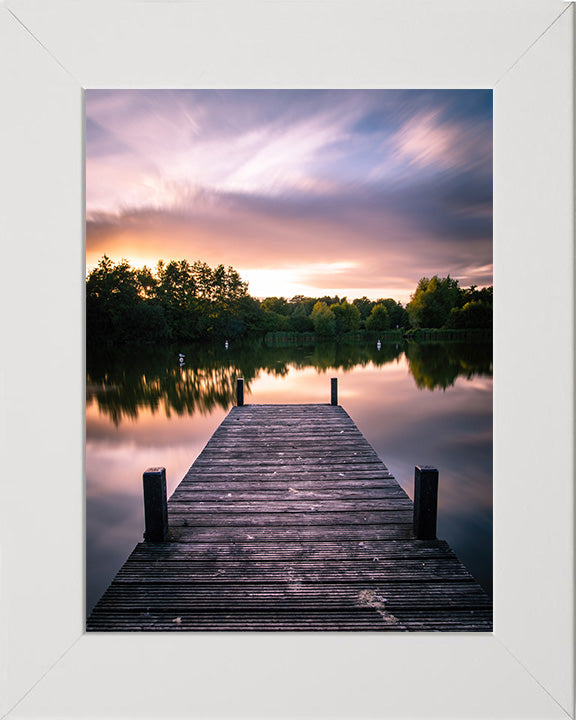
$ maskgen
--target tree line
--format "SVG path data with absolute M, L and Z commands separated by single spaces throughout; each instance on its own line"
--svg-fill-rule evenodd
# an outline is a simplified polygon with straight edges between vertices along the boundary
M 261 336 L 276 332 L 314 333 L 321 338 L 335 338 L 350 332 L 400 330 L 404 333 L 423 328 L 490 328 L 492 324 L 492 288 L 460 288 L 457 280 L 450 278 L 422 278 L 406 306 L 390 298 L 371 300 L 365 296 L 349 301 L 338 296 L 309 297 L 298 295 L 290 299 L 282 297 L 253 298 L 248 293 L 248 286 L 234 268 L 221 265 L 213 268 L 201 261 L 191 263 L 186 260 L 159 261 L 154 271 L 146 267 L 134 269 L 126 259 L 116 262 L 104 255 L 89 273 L 86 282 L 86 311 L 87 339 L 89 343 L 186 342 L 208 339 L 234 339 L 244 336 Z

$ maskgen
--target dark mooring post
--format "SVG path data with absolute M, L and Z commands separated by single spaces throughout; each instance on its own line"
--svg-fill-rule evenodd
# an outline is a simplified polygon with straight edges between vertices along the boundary
M 168 526 L 166 480 L 166 473 L 164 467 L 155 467 L 146 469 L 143 475 L 144 504 L 145 514 L 145 529 L 144 538 L 146 542 L 159 543 L 166 542 L 168 535 Z
M 237 406 L 244 406 L 244 382 L 243 378 L 237 378 Z
M 331 378 L 331 405 L 335 407 L 338 403 L 338 382 L 337 378 Z
M 438 486 L 438 470 L 430 466 L 415 466 L 414 502 L 413 531 L 416 539 L 436 539 L 437 510 Z

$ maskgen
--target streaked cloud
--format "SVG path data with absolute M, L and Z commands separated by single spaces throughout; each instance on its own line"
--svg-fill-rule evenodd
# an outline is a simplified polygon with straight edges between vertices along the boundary
M 126 257 L 135 263 L 182 257 L 232 265 L 252 275 L 250 291 L 259 296 L 258 284 L 267 271 L 290 287 L 308 288 L 307 295 L 323 294 L 324 290 L 344 294 L 390 295 L 406 300 L 421 275 L 450 274 L 466 284 L 491 284 L 492 170 L 491 92 L 485 91 L 87 91 L 87 263 L 91 267 L 104 252 L 113 258 Z

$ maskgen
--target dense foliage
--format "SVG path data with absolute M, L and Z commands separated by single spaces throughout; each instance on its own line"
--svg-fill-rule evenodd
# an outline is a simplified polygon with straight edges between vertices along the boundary
M 208 339 L 233 339 L 245 336 L 263 336 L 269 333 L 312 333 L 320 339 L 336 338 L 359 332 L 384 333 L 388 331 L 402 332 L 424 328 L 448 328 L 453 329 L 492 328 L 492 287 L 461 289 L 456 280 L 449 278 L 422 278 L 406 307 L 391 298 L 371 300 L 365 296 L 351 302 L 339 296 L 315 298 L 299 295 L 292 298 L 268 297 L 261 301 L 248 295 L 248 287 L 234 268 L 221 265 L 213 268 L 200 261 L 159 261 L 154 272 L 148 268 L 133 268 L 126 259 L 116 263 L 104 255 L 86 280 L 86 309 L 87 337 L 90 343 L 113 343 L 151 342 L 158 343 L 185 342 Z
M 158 263 L 155 273 L 148 268 L 134 269 L 126 260 L 116 263 L 104 256 L 88 276 L 86 286 L 86 302 L 87 336 L 93 340 L 105 339 L 114 342 L 152 341 L 157 342 L 192 340 L 204 337 L 236 336 L 250 330 L 260 307 L 247 293 L 247 286 L 233 268 L 220 265 L 214 269 L 201 262 L 189 263 L 185 260 Z
M 452 328 L 456 329 L 473 328 L 479 328 L 488 329 L 492 327 L 492 286 L 478 291 L 475 285 L 466 290 L 459 287 L 458 281 L 449 277 L 443 278 L 434 275 L 431 279 L 425 278 L 421 279 L 406 308 L 412 328 Z

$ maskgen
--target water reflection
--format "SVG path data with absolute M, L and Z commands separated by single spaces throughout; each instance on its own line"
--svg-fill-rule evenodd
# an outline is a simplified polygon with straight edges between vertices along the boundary
M 179 353 L 173 348 L 143 347 L 90 353 L 87 362 L 87 402 L 94 402 L 117 425 L 125 418 L 136 419 L 144 407 L 154 412 L 163 411 L 167 416 L 200 413 L 207 414 L 218 408 L 229 408 L 235 400 L 236 377 L 243 377 L 248 394 L 253 382 L 263 373 L 280 378 L 286 377 L 291 369 L 301 370 L 311 367 L 318 373 L 349 371 L 371 365 L 378 368 L 397 361 L 405 354 L 408 366 L 418 388 L 431 390 L 452 387 L 458 377 L 492 376 L 492 348 L 483 344 L 470 346 L 462 344 L 383 343 L 379 349 L 375 344 L 344 345 L 333 343 L 323 343 L 308 347 L 269 347 L 262 343 L 249 344 L 228 350 L 213 346 L 183 347 L 184 365 L 179 361 Z
M 436 465 L 440 471 L 438 536 L 448 541 L 475 577 L 490 593 L 492 581 L 492 407 L 491 348 L 486 346 L 393 344 L 347 345 L 325 344 L 306 347 L 270 348 L 262 344 L 239 347 L 186 347 L 90 352 L 87 361 L 86 459 L 87 463 L 87 612 L 91 609 L 135 545 L 143 537 L 142 472 L 147 466 L 164 465 L 167 470 L 168 493 L 172 492 L 235 401 L 236 377 L 244 376 L 246 403 L 301 403 L 330 402 L 330 376 L 339 376 L 339 401 L 409 495 L 412 495 L 414 464 Z M 178 352 L 185 354 L 185 365 L 180 369 Z
M 492 345 L 479 343 L 470 345 L 459 343 L 421 343 L 409 342 L 406 346 L 405 350 L 410 370 L 419 388 L 431 390 L 438 389 L 445 389 L 454 385 L 457 378 L 461 376 L 471 379 L 476 376 L 492 377 Z

